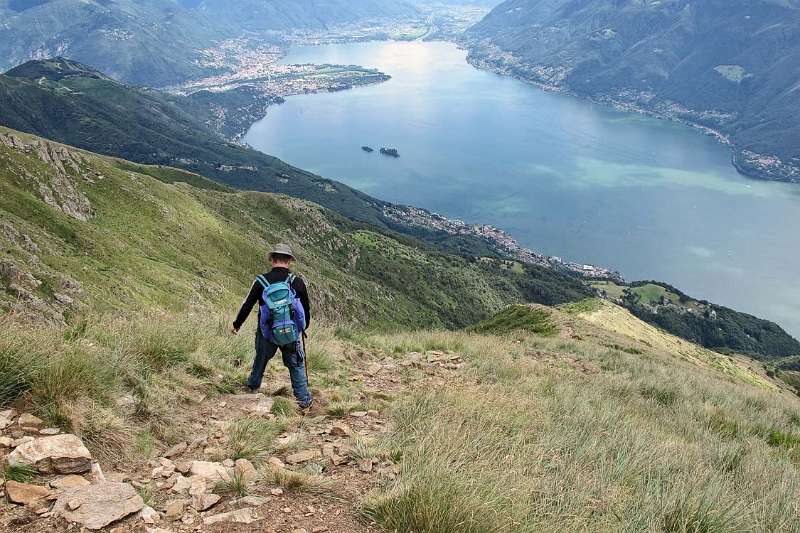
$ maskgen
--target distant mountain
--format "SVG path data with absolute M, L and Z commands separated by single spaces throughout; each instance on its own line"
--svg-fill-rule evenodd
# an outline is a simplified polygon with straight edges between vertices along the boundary
M 471 48 L 470 61 L 546 85 L 648 111 L 712 128 L 727 136 L 733 144 L 736 164 L 743 172 L 765 178 L 800 181 L 800 6 L 799 0 L 506 0 L 465 34 Z
M 333 25 L 352 23 L 356 21 L 412 16 L 418 13 L 412 5 L 402 0 L 206 0 L 183 0 L 182 4 L 192 8 L 198 13 L 224 23 L 237 30 L 261 32 L 268 31 L 278 32 L 295 29 L 323 30 Z
M 0 0 L 0 68 L 7 68 L 31 59 L 38 59 L 61 55 L 98 67 L 111 76 L 139 84 L 162 85 L 201 75 L 204 71 L 195 62 L 200 59 L 199 50 L 212 46 L 215 39 L 226 35 L 226 30 L 200 13 L 190 12 L 179 3 L 171 0 L 112 0 L 100 1 L 68 0 Z
M 211 48 L 220 40 L 238 37 L 244 33 L 261 31 L 282 32 L 297 29 L 323 29 L 332 24 L 347 23 L 365 19 L 414 14 L 415 8 L 399 0 L 79 0 L 0 0 L 0 69 L 6 69 L 29 60 L 63 56 L 95 66 L 115 78 L 136 84 L 162 86 L 214 73 L 201 65 L 203 50 Z

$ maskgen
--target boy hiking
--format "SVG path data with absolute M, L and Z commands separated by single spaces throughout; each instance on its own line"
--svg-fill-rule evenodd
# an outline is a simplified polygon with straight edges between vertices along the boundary
M 277 244 L 269 256 L 272 267 L 270 271 L 257 277 L 231 328 L 231 332 L 235 335 L 246 320 L 255 304 L 259 302 L 259 326 L 256 331 L 255 344 L 256 353 L 251 373 L 247 381 L 247 388 L 254 392 L 259 390 L 267 364 L 280 348 L 284 365 L 288 368 L 294 395 L 301 410 L 307 413 L 313 400 L 308 387 L 305 356 L 302 340 L 303 333 L 307 328 L 311 319 L 309 299 L 306 286 L 302 278 L 290 272 L 290 267 L 294 259 L 291 248 L 286 244 Z

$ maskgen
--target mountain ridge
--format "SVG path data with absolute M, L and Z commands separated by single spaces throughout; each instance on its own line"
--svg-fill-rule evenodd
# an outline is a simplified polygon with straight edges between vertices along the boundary
M 6 69 L 28 60 L 67 55 L 77 61 L 94 65 L 116 79 L 136 84 L 162 87 L 218 73 L 219 69 L 202 67 L 207 50 L 214 48 L 220 41 L 239 38 L 245 33 L 259 33 L 265 40 L 279 42 L 280 34 L 299 29 L 323 30 L 329 26 L 378 18 L 415 14 L 416 9 L 398 0 L 377 1 L 373 0 L 270 0 L 266 2 L 247 0 L 217 1 L 137 0 L 0 0 L 0 69 Z M 244 30 L 256 20 L 261 22 Z

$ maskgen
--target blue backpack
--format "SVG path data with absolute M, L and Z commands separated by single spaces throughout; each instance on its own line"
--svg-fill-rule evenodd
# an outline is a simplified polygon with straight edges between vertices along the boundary
M 278 346 L 286 346 L 297 342 L 305 328 L 305 313 L 301 303 L 291 286 L 296 276 L 291 273 L 285 281 L 270 284 L 265 277 L 260 275 L 256 279 L 263 287 L 262 299 L 265 303 L 260 308 L 260 328 L 263 336 Z

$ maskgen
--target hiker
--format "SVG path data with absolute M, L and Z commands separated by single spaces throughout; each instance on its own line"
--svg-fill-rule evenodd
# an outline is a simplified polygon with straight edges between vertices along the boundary
M 259 391 L 267 364 L 280 347 L 284 365 L 288 368 L 294 395 L 301 410 L 305 412 L 310 408 L 313 400 L 308 387 L 308 380 L 302 336 L 311 319 L 309 298 L 304 280 L 290 271 L 290 267 L 295 258 L 289 245 L 280 242 L 268 255 L 272 267 L 270 271 L 257 277 L 231 328 L 231 333 L 235 335 L 246 320 L 255 304 L 259 303 L 259 326 L 256 331 L 255 344 L 256 353 L 251 372 L 246 384 L 251 392 Z

